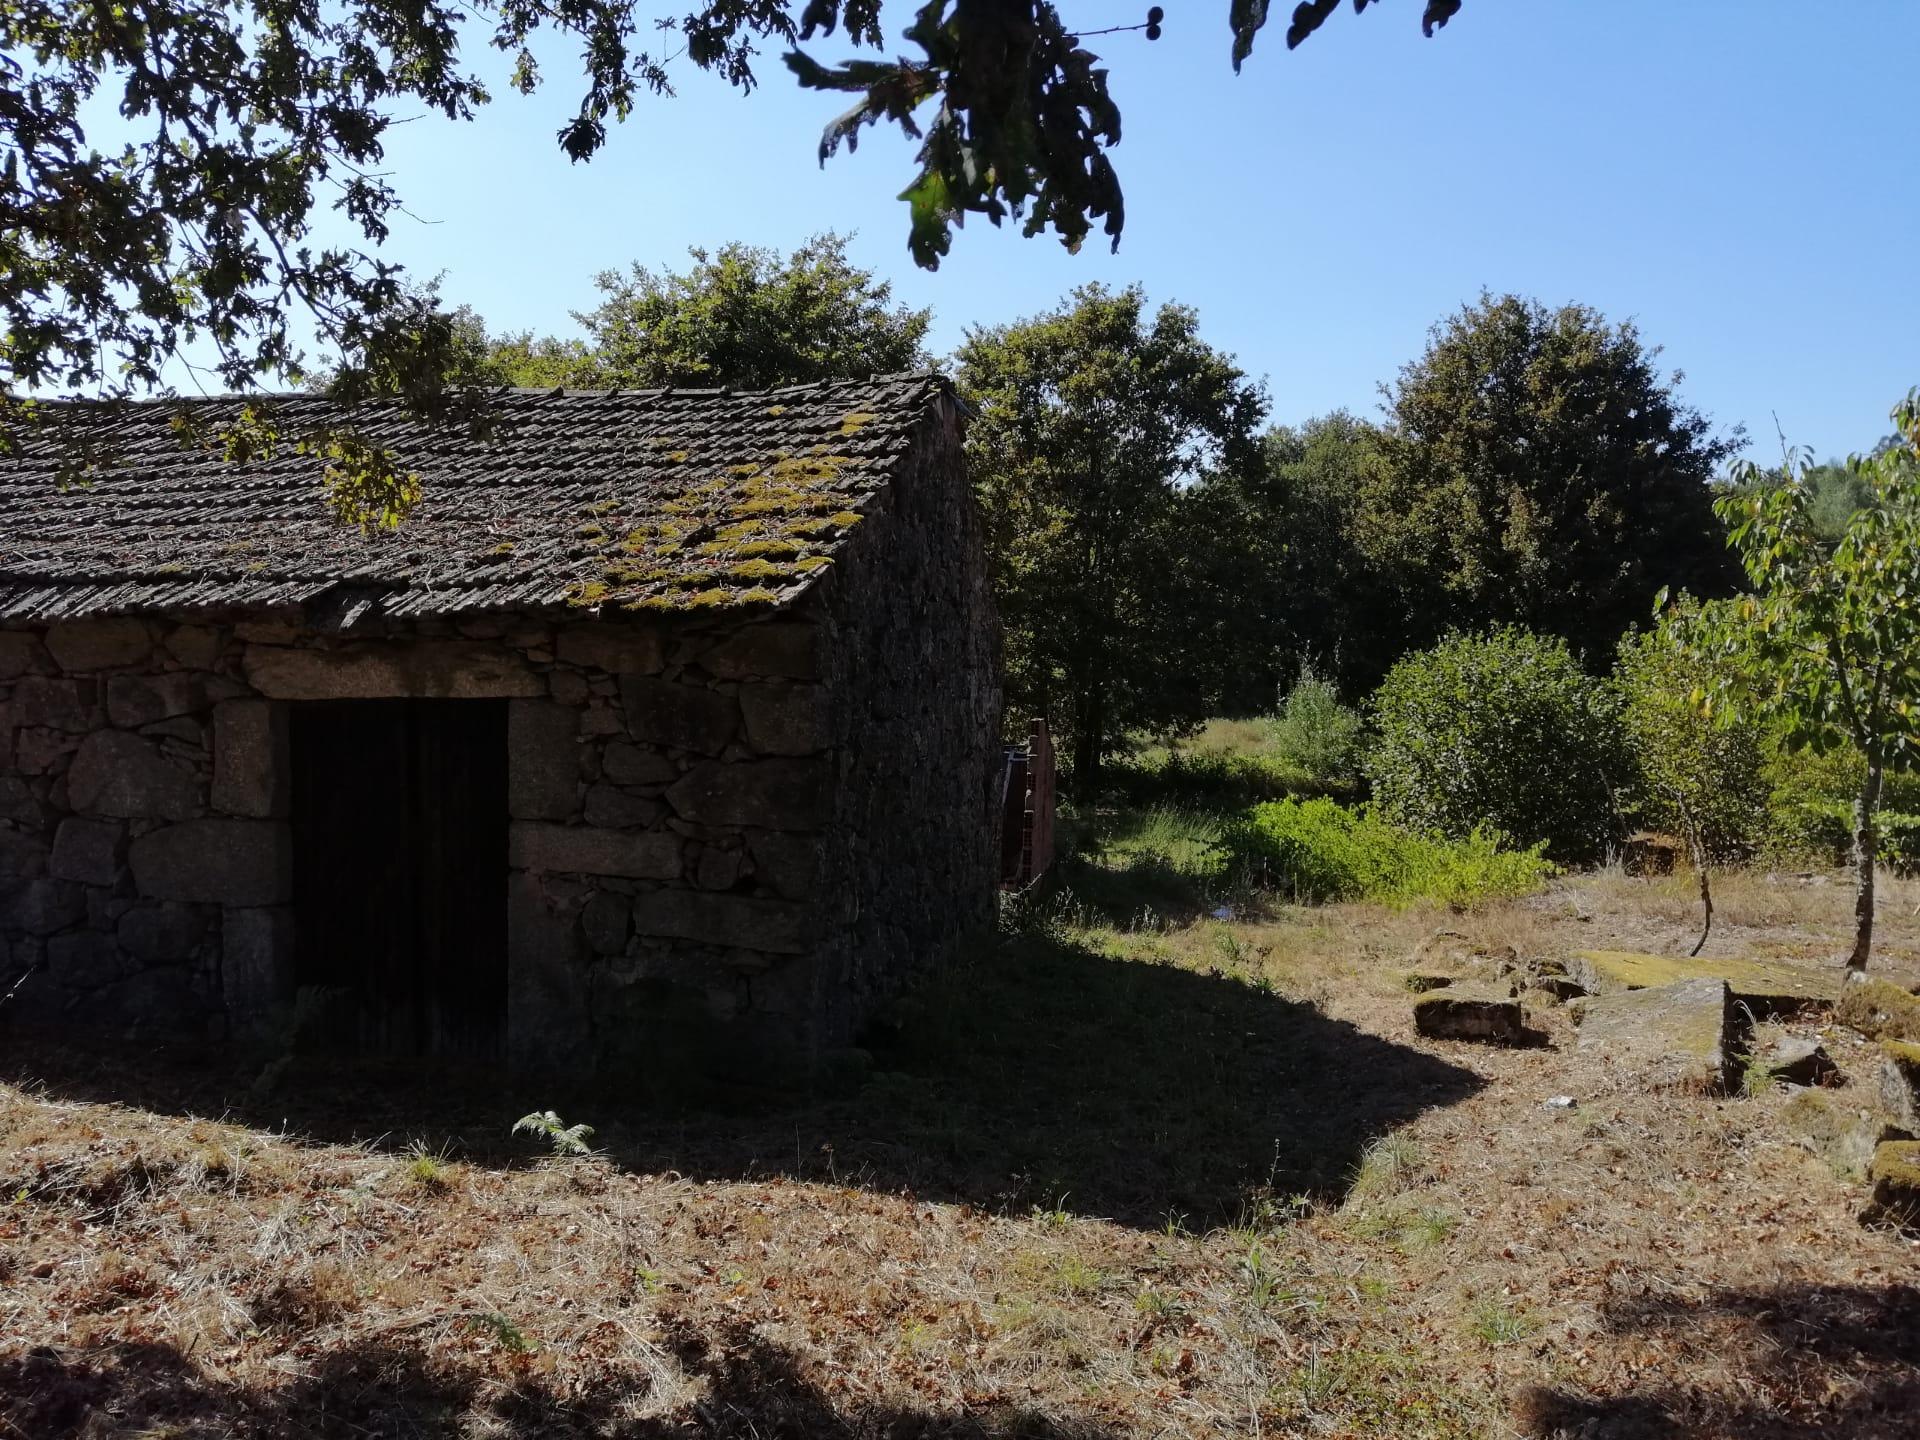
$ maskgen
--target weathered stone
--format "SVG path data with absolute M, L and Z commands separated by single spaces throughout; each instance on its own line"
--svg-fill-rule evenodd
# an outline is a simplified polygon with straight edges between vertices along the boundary
M 616 786 L 602 783 L 590 786 L 585 797 L 583 816 L 588 826 L 640 829 L 651 827 L 666 813 L 666 806 L 661 801 L 632 794 Z
M 90 991 L 112 983 L 124 974 L 125 966 L 111 937 L 90 932 L 79 933 L 55 936 L 47 942 L 46 959 L 48 978 L 66 989 Z
M 99 886 L 111 886 L 117 881 L 125 840 L 125 826 L 115 823 L 70 817 L 60 822 L 47 868 L 54 878 Z
M 815 889 L 819 864 L 819 844 L 811 838 L 774 831 L 753 834 L 748 844 L 756 878 L 767 888 L 782 898 L 798 900 L 808 898 Z
M 814 914 L 803 906 L 742 896 L 664 888 L 636 898 L 633 909 L 633 928 L 642 935 L 689 940 L 718 946 L 735 947 L 795 955 L 808 949 L 814 933 Z
M 1781 962 L 1731 958 L 1685 958 L 1616 951 L 1591 950 L 1579 952 L 1568 965 L 1570 976 L 1595 996 L 1647 988 L 1670 986 L 1683 981 L 1705 978 L 1725 981 L 1736 1005 L 1743 1006 L 1757 1018 L 1832 1005 L 1840 984 L 1838 975 Z
M 26 779 L 10 776 L 0 776 L 0 820 L 6 820 L 31 827 L 38 827 L 42 820 L 43 808 Z
M 723 849 L 716 846 L 701 846 L 692 870 L 692 879 L 697 888 L 715 891 L 732 889 L 741 873 L 742 857 L 740 851 Z
M 1828 1164 L 1835 1174 L 1852 1181 L 1864 1178 L 1875 1148 L 1886 1140 L 1911 1137 L 1882 1115 L 1844 1098 L 1844 1092 L 1810 1088 L 1797 1091 L 1781 1111 L 1783 1122 L 1799 1143 Z
M 583 734 L 596 737 L 610 736 L 622 733 L 625 727 L 620 715 L 612 704 L 604 700 L 595 699 L 580 711 L 580 723 Z
M 25 775 L 41 775 L 54 773 L 66 759 L 80 747 L 81 739 L 77 734 L 42 728 L 22 728 L 15 736 L 13 763 L 15 769 Z
M 169 902 L 164 904 L 141 906 L 128 911 L 118 921 L 117 940 L 120 948 L 137 960 L 148 964 L 182 960 L 192 954 L 207 930 L 204 914 L 187 905 Z
M 1762 1072 L 1773 1081 L 1804 1086 L 1832 1083 L 1841 1078 L 1839 1070 L 1818 1039 L 1808 1036 L 1784 1036 L 1770 1046 L 1757 1062 Z
M 98 680 L 29 676 L 16 683 L 8 708 L 12 724 L 23 727 L 41 727 L 82 734 L 100 728 L 104 717 Z
M 568 706 L 576 706 L 584 703 L 592 693 L 589 683 L 577 670 L 557 668 L 548 674 L 549 692 L 557 703 Z
M 639 675 L 659 673 L 664 663 L 664 650 L 659 633 L 651 627 L 608 622 L 603 624 L 578 626 L 559 631 L 556 650 L 557 658 L 562 662 L 611 673 Z
M 520 820 L 558 820 L 570 818 L 576 811 L 579 761 L 578 711 L 543 700 L 523 699 L 510 701 L 508 715 L 508 814 Z
M 254 818 L 278 817 L 287 813 L 291 774 L 288 747 L 288 718 L 283 706 L 257 700 L 228 700 L 216 706 L 213 713 L 213 757 L 212 808 L 229 815 Z
M 510 828 L 510 864 L 518 869 L 633 878 L 678 879 L 681 864 L 679 837 L 666 833 L 636 833 L 532 822 L 514 822 Z
M 129 818 L 187 819 L 200 809 L 200 787 L 193 773 L 165 759 L 155 742 L 123 732 L 105 730 L 86 737 L 67 775 L 70 807 L 84 813 Z
M 630 900 L 625 895 L 603 891 L 595 894 L 582 910 L 582 929 L 589 946 L 597 953 L 603 955 L 617 955 L 624 951 L 629 931 Z
M 47 843 L 39 836 L 11 830 L 0 830 L 0 893 L 13 890 L 46 873 L 49 851 Z
M 609 782 L 626 785 L 668 784 L 680 777 L 680 768 L 670 757 L 656 750 L 619 742 L 611 742 L 605 748 L 603 760 L 603 775 Z
M 509 880 L 508 1046 L 510 1058 L 518 1071 L 563 1071 L 575 1068 L 583 1037 L 592 1033 L 585 965 L 580 964 L 582 942 L 573 913 L 550 903 L 537 876 L 516 873 Z
M 243 1026 L 256 1029 L 286 1009 L 294 999 L 293 920 L 291 908 L 283 905 L 257 908 L 225 908 L 222 913 L 221 944 L 221 989 L 228 1016 Z
M 680 818 L 700 824 L 743 825 L 785 830 L 811 830 L 823 825 L 829 812 L 830 790 L 828 767 L 818 760 L 777 759 L 728 763 L 709 762 L 696 766 L 665 792 L 668 800 Z
M 140 726 L 139 733 L 150 738 L 163 738 L 178 741 L 197 750 L 203 748 L 205 743 L 205 730 L 201 720 L 191 717 L 176 717 Z
M 119 1026 L 136 1035 L 161 1034 L 177 1038 L 183 1028 L 203 1022 L 210 1009 L 206 997 L 196 988 L 192 974 L 182 967 L 143 970 L 90 994 L 85 1007 L 88 1024 Z
M 1505 994 L 1477 993 L 1453 986 L 1420 996 L 1413 1006 L 1416 1032 L 1428 1037 L 1511 1045 L 1523 1043 L 1525 1036 L 1524 1018 L 1520 1004 Z
M 190 669 L 204 671 L 212 669 L 218 661 L 221 645 L 221 636 L 217 630 L 203 626 L 181 625 L 170 630 L 164 638 L 164 646 L 177 662 Z
M 1920 1044 L 1900 1041 L 1883 1041 L 1879 1091 L 1881 1106 L 1898 1126 L 1916 1135 L 1920 1135 Z
M 733 696 L 698 685 L 680 684 L 651 677 L 623 676 L 620 686 L 628 730 L 637 740 L 717 756 L 737 732 L 740 719 L 739 706 Z
M 1869 1172 L 1872 1189 L 1868 1206 L 1862 1217 L 1866 1222 L 1890 1224 L 1903 1227 L 1920 1226 L 1920 1140 L 1884 1142 L 1875 1149 Z
M 1920 1041 L 1920 997 L 1885 979 L 1845 983 L 1835 1011 L 1835 1019 L 1872 1039 L 1890 1039 Z
M 1733 1000 L 1726 981 L 1713 977 L 1698 977 L 1667 985 L 1599 995 L 1580 1004 L 1578 1049 L 1602 1053 L 1612 1062 L 1639 1074 L 1651 1087 L 1714 1091 L 1730 1089 L 1734 1080 L 1734 1059 L 1731 1041 L 1734 1018 Z
M 524 658 L 502 646 L 473 641 L 436 642 L 368 642 L 343 648 L 302 648 L 248 644 L 243 659 L 244 674 L 255 689 L 268 698 L 295 700 L 366 698 L 491 698 L 545 696 L 546 677 L 531 668 Z
M 744 684 L 738 696 L 749 746 L 766 755 L 806 755 L 825 749 L 830 741 L 830 710 L 826 688 L 815 685 Z
M 1454 985 L 1461 977 L 1455 974 L 1416 970 L 1409 970 L 1402 973 L 1401 980 L 1403 988 L 1417 994 L 1422 994 Z
M 40 936 L 52 935 L 78 922 L 85 913 L 84 891 L 75 884 L 43 877 L 31 880 L 0 900 L 0 928 L 17 930 Z
M 773 621 L 743 626 L 700 656 L 699 663 L 708 673 L 722 679 L 772 678 L 815 679 L 817 628 L 802 621 Z
M 151 832 L 133 841 L 128 855 L 138 893 L 151 898 L 215 903 L 245 907 L 281 904 L 291 897 L 291 838 L 288 824 L 262 819 L 213 818 L 190 821 Z
M 36 637 L 30 633 L 14 631 L 0 631 L 0 680 L 8 680 L 31 672 L 37 667 L 41 654 L 41 647 Z
M 132 729 L 177 716 L 189 715 L 205 708 L 208 703 L 204 678 L 192 673 L 174 672 L 155 675 L 116 675 L 107 680 L 107 707 L 110 720 L 116 726 Z
M 300 635 L 300 627 L 289 621 L 253 619 L 243 621 L 236 625 L 234 631 L 237 638 L 250 644 L 275 645 L 292 644 Z
M 125 618 L 72 622 L 53 626 L 47 633 L 46 645 L 60 669 L 71 672 L 86 672 L 139 664 L 147 660 L 152 652 L 151 635 L 145 623 L 136 619 Z

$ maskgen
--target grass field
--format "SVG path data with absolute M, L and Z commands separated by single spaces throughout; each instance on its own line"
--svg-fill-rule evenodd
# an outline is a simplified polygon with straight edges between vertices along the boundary
M 1861 1184 L 1797 1143 L 1795 1095 L 1657 1096 L 1572 1044 L 1565 1014 L 1544 999 L 1530 1017 L 1547 1044 L 1501 1051 L 1416 1037 L 1398 970 L 1436 925 L 1541 959 L 1585 947 L 1676 949 L 1693 939 L 1687 883 L 1591 875 L 1464 914 L 1361 906 L 1275 907 L 1235 891 L 1213 857 L 1206 814 L 1164 806 L 1084 816 L 1079 857 L 950 983 L 897 1009 L 864 1084 L 783 1104 L 644 1111 L 613 1098 L 501 1092 L 483 1077 L 298 1069 L 269 1094 L 191 1052 L 147 1058 L 10 1041 L 0 1086 L 0 1437 L 431 1436 L 1389 1436 L 1911 1436 L 1920 1401 L 1920 1248 L 1857 1222 Z M 1832 964 L 1848 922 L 1845 886 L 1755 874 L 1723 878 L 1711 951 Z M 1882 974 L 1920 981 L 1920 888 L 1895 882 L 1884 896 Z M 544 1160 L 510 1122 L 547 1105 L 598 1127 L 592 1158 Z M 1857 1095 L 1872 1088 L 1869 1047 L 1837 1030 L 1826 1041 Z

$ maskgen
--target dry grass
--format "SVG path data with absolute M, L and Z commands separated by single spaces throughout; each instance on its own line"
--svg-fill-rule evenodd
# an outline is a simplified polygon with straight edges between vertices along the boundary
M 407 1436 L 1393 1436 L 1909 1436 L 1920 1393 L 1920 1301 L 1913 1244 L 1856 1222 L 1861 1189 L 1795 1143 L 1787 1091 L 1726 1099 L 1651 1096 L 1571 1046 L 1557 1010 L 1535 1016 L 1554 1046 L 1507 1052 L 1417 1039 L 1396 971 L 1436 923 L 1530 956 L 1660 939 L 1688 918 L 1673 886 L 1598 876 L 1460 917 L 1345 906 L 1116 924 L 1094 905 L 1041 916 L 954 987 L 900 1018 L 901 1034 L 860 1094 L 767 1111 L 623 1115 L 611 1100 L 566 1116 L 599 1124 L 604 1156 L 539 1162 L 505 1130 L 539 1096 L 463 1097 L 477 1121 L 429 1089 L 333 1087 L 280 1134 L 262 1111 L 222 1124 L 180 1112 L 243 1103 L 244 1078 L 142 1065 L 138 1095 L 121 1061 L 90 1069 L 69 1051 L 26 1051 L 0 1090 L 0 1435 L 42 1437 Z M 1726 886 L 1729 927 L 1824 959 L 1845 934 L 1846 889 L 1751 878 Z M 1869 1046 L 1829 1043 L 1858 1090 L 1871 1085 Z M 1889 914 L 1889 948 L 1911 955 L 1912 919 Z

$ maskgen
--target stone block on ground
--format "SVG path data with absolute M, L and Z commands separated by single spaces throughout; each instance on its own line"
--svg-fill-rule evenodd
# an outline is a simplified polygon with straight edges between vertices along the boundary
M 1735 1004 L 1743 1006 L 1757 1018 L 1832 1006 L 1840 988 L 1840 974 L 1781 962 L 1734 958 L 1686 958 L 1622 951 L 1590 950 L 1578 952 L 1568 964 L 1568 975 L 1595 996 L 1669 986 L 1701 978 L 1724 981 Z
M 1454 974 L 1418 969 L 1410 969 L 1402 973 L 1401 979 L 1404 989 L 1417 994 L 1422 994 L 1454 985 L 1461 978 Z
M 1414 1004 L 1415 1030 L 1427 1037 L 1510 1045 L 1524 1044 L 1526 1036 L 1522 1006 L 1505 993 L 1451 986 L 1422 995 Z
M 1780 1037 L 1757 1057 L 1757 1064 L 1761 1071 L 1772 1080 L 1789 1084 L 1806 1086 L 1836 1083 L 1842 1074 L 1818 1039 L 1810 1036 L 1789 1036 Z
M 1868 1206 L 1862 1218 L 1872 1223 L 1892 1224 L 1904 1227 L 1920 1226 L 1920 1141 L 1901 1140 L 1882 1143 L 1875 1150 L 1869 1171 L 1872 1189 Z
M 1890 1039 L 1920 1042 L 1920 998 L 1890 982 L 1876 979 L 1844 985 L 1835 1013 L 1836 1019 L 1872 1039 Z
M 1901 1041 L 1883 1041 L 1880 1080 L 1880 1102 L 1894 1123 L 1915 1134 L 1920 1134 L 1920 1044 Z
M 1673 984 L 1601 994 L 1584 1002 L 1580 1012 L 1578 1049 L 1599 1054 L 1642 1078 L 1652 1088 L 1721 1092 L 1731 1088 L 1734 1078 L 1733 1034 L 1734 1004 L 1727 982 L 1716 977 L 1696 977 Z
M 1799 1143 L 1826 1163 L 1836 1175 L 1856 1182 L 1867 1174 L 1876 1147 L 1889 1140 L 1912 1137 L 1895 1124 L 1886 1115 L 1862 1105 L 1843 1091 L 1808 1089 L 1795 1094 L 1781 1112 L 1784 1123 Z

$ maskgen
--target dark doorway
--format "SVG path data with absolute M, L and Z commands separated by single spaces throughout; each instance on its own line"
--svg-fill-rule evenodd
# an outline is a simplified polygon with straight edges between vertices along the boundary
M 506 997 L 507 725 L 505 701 L 379 700 L 320 702 L 295 706 L 290 717 L 294 830 L 295 965 L 301 997 L 300 1027 L 304 1043 L 377 1054 L 491 1057 L 503 1052 Z

